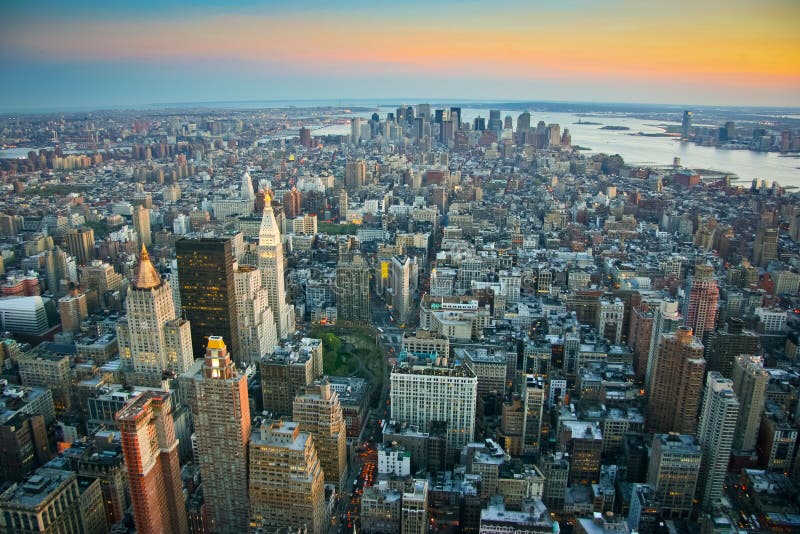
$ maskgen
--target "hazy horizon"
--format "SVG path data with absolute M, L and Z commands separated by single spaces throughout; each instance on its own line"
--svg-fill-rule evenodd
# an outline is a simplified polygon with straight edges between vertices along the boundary
M 787 0 L 694 3 L 684 0 L 655 5 L 627 0 L 604 2 L 571 0 L 559 3 L 504 1 L 490 5 L 478 1 L 407 2 L 400 5 L 354 0 L 330 3 L 312 0 L 301 4 L 240 0 L 224 3 L 144 0 L 133 5 L 108 5 L 98 0 L 47 0 L 33 4 L 3 1 L 0 8 L 0 64 L 7 80 L 0 88 L 0 108 L 11 111 L 120 108 L 135 108 L 161 103 L 303 100 L 419 98 L 429 100 L 499 100 L 510 101 L 612 102 L 695 106 L 800 107 L 800 41 L 796 33 L 800 3 Z

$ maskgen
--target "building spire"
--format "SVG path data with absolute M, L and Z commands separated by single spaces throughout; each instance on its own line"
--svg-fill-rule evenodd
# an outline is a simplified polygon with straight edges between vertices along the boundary
M 265 197 L 265 202 L 262 219 L 259 231 L 259 244 L 268 244 L 273 245 L 280 242 L 280 233 L 271 203 L 271 199 L 268 193 Z
M 136 289 L 152 289 L 162 285 L 161 277 L 155 269 L 149 257 L 149 254 L 144 244 L 142 244 L 141 253 L 135 279 L 132 285 Z

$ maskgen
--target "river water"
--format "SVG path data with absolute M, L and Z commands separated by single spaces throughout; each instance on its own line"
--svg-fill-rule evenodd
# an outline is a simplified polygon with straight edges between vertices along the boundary
M 589 148 L 588 152 L 599 152 L 621 155 L 627 164 L 672 165 L 674 157 L 679 157 L 683 166 L 696 169 L 708 169 L 727 172 L 737 175 L 740 181 L 750 181 L 755 178 L 763 179 L 769 182 L 776 181 L 781 185 L 800 187 L 800 157 L 781 157 L 778 153 L 743 150 L 727 150 L 681 142 L 671 137 L 652 137 L 633 135 L 639 133 L 651 134 L 663 132 L 662 122 L 604 114 L 578 114 L 559 112 L 531 112 L 531 125 L 535 126 L 540 120 L 548 124 L 559 123 L 562 131 L 569 128 L 573 145 Z M 349 125 L 333 125 L 314 130 L 314 135 L 331 134 L 350 134 Z M 462 108 L 462 121 L 471 121 L 478 116 L 485 117 L 488 124 L 488 109 Z M 501 118 L 511 114 L 515 128 L 519 111 L 501 110 Z M 379 115 L 383 120 L 387 112 L 395 110 L 395 107 L 380 107 Z M 604 130 L 601 126 L 622 126 L 631 130 Z M 372 113 L 356 113 L 351 116 L 370 117 Z M 583 122 L 596 122 L 602 125 L 577 124 L 579 120 Z M 680 124 L 677 117 L 675 124 Z
M 755 178 L 777 182 L 783 186 L 800 187 L 800 157 L 782 157 L 777 153 L 756 152 L 747 150 L 727 150 L 679 142 L 673 138 L 632 135 L 640 132 L 650 134 L 663 132 L 659 122 L 609 114 L 578 114 L 562 112 L 532 112 L 531 124 L 535 126 L 538 121 L 560 124 L 562 130 L 569 128 L 573 144 L 588 148 L 590 152 L 601 152 L 621 155 L 627 164 L 671 165 L 675 157 L 679 157 L 683 166 L 698 169 L 710 169 L 734 174 L 742 181 L 748 182 Z M 350 133 L 349 125 L 331 125 L 313 130 L 314 135 Z M 478 116 L 488 119 L 488 109 L 462 108 L 462 121 L 471 121 Z M 25 158 L 30 148 L 0 150 L 0 157 L 10 157 Z M 383 120 L 387 113 L 395 110 L 396 106 L 380 105 L 378 113 Z M 509 115 L 513 116 L 515 128 L 519 112 L 501 109 L 501 118 Z M 603 125 L 629 127 L 626 131 L 601 129 Z M 373 112 L 357 112 L 346 116 L 369 118 Z M 302 102 L 296 107 L 321 106 L 319 102 Z M 578 124 L 578 120 L 601 123 L 601 125 Z M 342 106 L 342 102 L 330 102 L 330 105 Z M 676 114 L 676 125 L 681 118 Z

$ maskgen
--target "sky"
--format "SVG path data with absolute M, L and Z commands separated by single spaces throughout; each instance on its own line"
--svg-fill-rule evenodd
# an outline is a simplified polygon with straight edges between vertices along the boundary
M 143 106 L 156 103 L 256 100 L 343 99 L 515 100 L 654 103 L 688 105 L 800 106 L 800 0 L 669 0 L 518 0 L 398 0 L 304 0 L 296 2 L 230 0 L 226 2 L 162 0 L 115 1 L 101 0 L 0 0 L 0 110 L 11 111 Z

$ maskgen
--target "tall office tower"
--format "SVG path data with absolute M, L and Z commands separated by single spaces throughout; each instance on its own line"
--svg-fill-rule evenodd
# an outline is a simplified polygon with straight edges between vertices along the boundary
M 771 262 L 777 260 L 778 234 L 778 228 L 774 226 L 770 226 L 762 224 L 758 226 L 753 246 L 753 264 L 759 266 L 765 267 Z
M 58 308 L 63 332 L 72 332 L 79 331 L 81 326 L 81 321 L 88 318 L 88 310 L 86 297 L 86 293 L 79 293 L 77 289 L 73 289 L 69 293 L 58 300 Z
M 364 160 L 356 160 L 354 161 L 347 161 L 345 168 L 345 175 L 344 186 L 349 189 L 364 187 L 366 180 L 366 164 Z
M 462 111 L 460 107 L 450 107 L 449 114 L 450 119 L 453 123 L 454 130 L 457 130 L 461 128 L 462 118 Z
M 504 124 L 503 128 L 507 130 L 513 130 L 513 119 L 511 115 L 506 115 L 504 119 Z
M 659 303 L 658 307 L 654 309 L 653 325 L 649 344 L 645 377 L 645 387 L 647 391 L 651 391 L 653 373 L 655 366 L 661 334 L 674 332 L 683 324 L 683 317 L 680 315 L 677 301 L 670 299 L 665 299 Z
M 145 246 L 150 247 L 152 243 L 152 235 L 150 225 L 150 210 L 139 204 L 134 210 L 133 215 L 133 223 L 138 239 L 139 246 Z
M 339 219 L 346 222 L 348 214 L 348 209 L 349 197 L 346 189 L 341 189 L 339 193 L 338 198 Z
M 440 142 L 443 144 L 449 144 L 453 140 L 455 131 L 453 119 L 443 119 L 440 125 Z
M 323 376 L 323 354 L 322 343 L 320 339 L 303 338 L 299 344 L 287 343 L 282 346 L 277 347 L 274 353 L 262 359 L 261 366 L 261 379 L 263 403 L 263 409 L 271 413 L 273 417 L 291 415 L 293 408 L 293 401 L 296 395 L 315 380 Z
M 278 422 L 254 430 L 250 437 L 249 448 L 250 465 L 248 486 L 249 490 L 251 529 L 263 528 L 265 532 L 275 532 L 279 529 L 303 527 L 310 534 L 323 534 L 326 530 L 323 474 L 314 440 L 309 433 L 301 433 L 299 422 Z
M 503 122 L 500 114 L 500 110 L 490 110 L 489 113 L 488 129 L 495 132 L 500 132 L 503 128 Z
M 61 289 L 61 281 L 70 279 L 73 275 L 69 273 L 70 269 L 75 270 L 74 259 L 70 258 L 64 250 L 57 246 L 53 249 L 44 252 L 45 272 L 47 287 L 55 297 L 63 296 L 64 292 Z M 72 261 L 71 268 L 68 264 Z
M 78 229 L 70 229 L 64 235 L 64 247 L 71 255 L 75 257 L 77 264 L 81 266 L 89 265 L 91 261 L 96 258 L 94 232 L 92 228 L 80 228 Z
M 733 449 L 741 451 L 750 451 L 755 449 L 758 436 L 762 413 L 764 408 L 766 387 L 769 381 L 769 374 L 764 370 L 762 357 L 743 354 L 736 358 L 736 362 L 732 374 L 733 388 L 740 402 L 740 408 L 736 430 L 734 434 Z
M 541 434 L 543 411 L 545 399 L 545 392 L 543 378 L 532 375 L 526 375 L 526 381 L 523 387 L 524 417 L 522 433 L 523 450 L 523 454 L 539 454 L 541 443 Z
M 426 103 L 422 104 L 417 104 L 416 109 L 416 114 L 417 118 L 422 118 L 426 122 L 431 122 L 431 105 Z
M 561 138 L 560 125 L 555 123 L 547 125 L 547 134 L 546 145 L 549 147 L 560 146 L 561 142 Z
M 652 449 L 648 471 L 647 483 L 655 488 L 657 497 L 661 504 L 665 519 L 687 518 L 691 514 L 702 456 L 702 451 L 694 436 L 672 433 L 654 435 Z
M 282 202 L 284 213 L 287 219 L 293 219 L 302 214 L 302 196 L 295 186 L 292 189 L 286 192 L 283 197 Z
M 277 345 L 277 334 L 273 315 L 269 305 L 269 298 L 266 290 L 262 285 L 262 279 L 261 272 L 256 267 L 248 265 L 240 265 L 234 274 L 235 284 L 237 320 L 240 356 L 239 361 L 249 363 L 258 363 L 263 355 L 272 353 Z
M 262 285 L 266 289 L 270 308 L 273 314 L 277 336 L 281 339 L 287 339 L 295 330 L 295 323 L 294 308 L 286 299 L 284 272 L 284 263 L 283 244 L 272 206 L 267 198 L 259 231 L 259 237 L 257 250 L 258 256 L 258 265 L 262 278 Z
M 332 390 L 328 378 L 323 378 L 306 387 L 304 392 L 294 398 L 292 420 L 300 424 L 300 430 L 311 434 L 317 448 L 320 461 L 326 483 L 336 486 L 342 492 L 344 485 L 347 474 L 347 444 L 346 427 L 338 394 Z
M 422 117 L 415 117 L 413 125 L 413 138 L 416 140 L 421 140 L 424 136 L 424 126 L 425 122 Z
M 371 318 L 370 307 L 370 268 L 361 255 L 357 254 L 349 261 L 340 261 L 337 266 L 336 273 L 336 298 L 337 320 L 361 322 L 369 322 Z
M 689 139 L 692 132 L 692 112 L 687 110 L 688 111 L 684 111 L 683 116 L 681 127 L 681 135 L 682 139 Z
M 136 275 L 128 290 L 126 303 L 128 312 L 127 317 L 120 320 L 117 326 L 117 339 L 121 358 L 127 367 L 142 378 L 158 384 L 164 372 L 184 373 L 193 363 L 191 326 L 189 322 L 177 316 L 169 283 L 162 279 L 151 263 L 146 249 L 143 245 Z
M 446 422 L 447 459 L 453 460 L 463 447 L 474 438 L 477 389 L 477 376 L 465 365 L 446 365 L 442 359 L 425 365 L 410 365 L 403 363 L 393 368 L 390 375 L 391 419 L 403 423 L 416 426 L 422 432 L 428 431 L 432 423 Z
M 192 406 L 204 500 L 208 517 L 210 531 L 222 533 L 245 533 L 249 526 L 249 512 L 247 482 L 248 472 L 248 443 L 251 432 L 251 424 L 246 374 L 238 372 L 226 349 L 223 338 L 210 335 L 203 365 L 193 377 L 195 400 Z
M 647 422 L 653 431 L 662 433 L 675 432 L 692 435 L 696 429 L 703 379 L 706 363 L 703 357 L 703 346 L 688 327 L 680 327 L 676 333 L 661 334 L 651 388 L 648 392 L 649 397 Z
M 414 479 L 410 488 L 402 493 L 401 502 L 400 534 L 424 534 L 428 532 L 428 522 L 427 518 L 428 500 L 428 479 Z
M 517 119 L 517 126 L 514 138 L 517 144 L 523 144 L 530 141 L 531 133 L 531 114 L 528 112 L 522 112 Z
M 713 371 L 707 374 L 704 400 L 697 435 L 703 454 L 699 476 L 698 497 L 702 499 L 703 506 L 708 508 L 714 500 L 722 496 L 724 483 L 732 447 L 740 405 L 733 388 L 733 382 L 717 372 Z
M 239 357 L 239 343 L 235 288 L 233 244 L 231 238 L 206 238 L 194 236 L 188 236 L 175 241 L 179 276 L 181 302 L 184 315 L 191 322 L 192 342 L 195 354 L 202 355 L 209 335 L 219 335 L 228 341 L 228 348 L 235 362 Z
M 360 140 L 362 119 L 356 117 L 351 119 L 351 144 L 358 145 Z
M 117 425 L 121 433 L 123 452 L 127 469 L 136 530 L 143 534 L 160 534 L 165 533 L 188 534 L 187 517 L 180 473 L 180 465 L 172 412 L 173 400 L 168 392 L 150 390 L 141 394 L 116 414 Z
M 413 271 L 416 267 L 414 258 L 396 256 L 392 257 L 390 275 L 390 289 L 392 297 L 392 304 L 396 312 L 398 321 L 402 322 L 406 322 L 410 320 L 412 311 L 412 297 L 411 290 Z
M 308 149 L 310 149 L 312 146 L 311 130 L 306 127 L 301 127 L 299 133 L 299 137 L 300 145 Z
M 726 377 L 731 378 L 737 357 L 742 354 L 759 354 L 759 336 L 754 332 L 744 329 L 744 322 L 737 318 L 729 318 L 726 323 L 725 330 L 717 330 L 707 333 L 705 341 L 705 357 L 709 371 L 717 371 Z
M 698 338 L 702 339 L 705 333 L 714 330 L 716 322 L 719 289 L 714 276 L 714 268 L 708 264 L 698 264 L 695 269 L 695 273 L 690 291 L 686 316 L 686 326 L 690 327 Z

